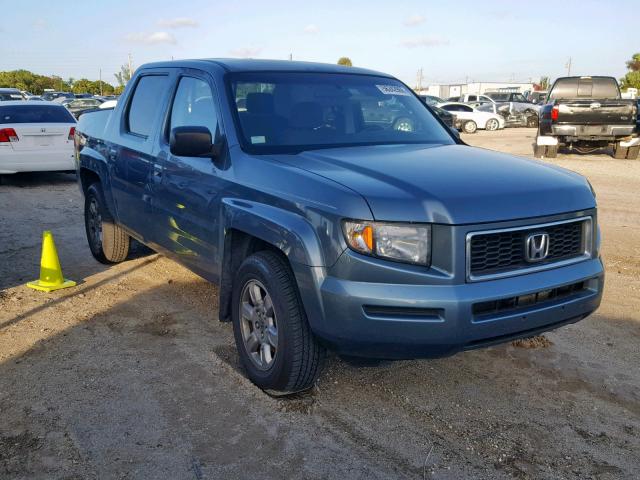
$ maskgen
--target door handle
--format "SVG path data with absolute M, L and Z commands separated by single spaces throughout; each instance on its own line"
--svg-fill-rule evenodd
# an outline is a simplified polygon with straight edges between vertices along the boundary
M 158 165 L 154 165 L 153 168 L 153 176 L 157 178 L 161 178 L 162 176 L 162 167 Z

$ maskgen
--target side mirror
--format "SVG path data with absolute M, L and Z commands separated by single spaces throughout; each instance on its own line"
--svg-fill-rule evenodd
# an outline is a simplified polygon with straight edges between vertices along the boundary
M 213 146 L 211 133 L 208 128 L 201 126 L 183 126 L 173 128 L 170 133 L 170 150 L 173 155 L 191 157 L 213 157 L 218 154 L 217 149 Z

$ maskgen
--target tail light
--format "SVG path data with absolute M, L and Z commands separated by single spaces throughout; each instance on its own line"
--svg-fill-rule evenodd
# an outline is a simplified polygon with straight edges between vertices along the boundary
M 68 139 L 69 140 L 74 140 L 75 131 L 75 127 L 71 127 L 69 132 Z
M 559 109 L 557 105 L 554 105 L 551 111 L 551 120 L 553 121 L 557 121 L 558 119 L 559 113 Z
M 15 142 L 19 141 L 19 139 L 14 129 L 12 128 L 2 128 L 4 129 L 0 129 L 0 143 Z

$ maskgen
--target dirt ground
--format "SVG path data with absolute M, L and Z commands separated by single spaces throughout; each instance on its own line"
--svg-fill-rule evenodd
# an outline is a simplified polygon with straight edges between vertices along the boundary
M 273 399 L 249 383 L 240 372 L 230 325 L 216 321 L 217 289 L 168 259 L 141 251 L 134 259 L 110 268 L 93 261 L 85 241 L 81 197 L 72 174 L 35 174 L 12 176 L 0 189 L 0 479 L 113 479 L 315 478 L 319 479 L 460 478 L 554 478 L 597 479 L 638 478 L 640 451 L 640 161 L 614 160 L 605 153 L 597 155 L 563 155 L 552 162 L 587 175 L 597 192 L 607 274 L 605 296 L 600 311 L 583 321 L 550 333 L 533 343 L 508 344 L 437 360 L 386 362 L 377 366 L 355 367 L 332 355 L 315 391 L 286 399 Z M 22 285 L 38 276 L 41 234 L 45 228 L 53 231 L 66 277 L 79 281 L 77 287 L 45 295 Z M 470 144 L 530 156 L 534 130 L 512 129 L 499 132 L 482 132 L 464 137 Z

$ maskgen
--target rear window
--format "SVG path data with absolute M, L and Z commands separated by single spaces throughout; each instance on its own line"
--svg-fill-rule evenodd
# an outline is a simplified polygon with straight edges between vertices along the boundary
M 47 105 L 28 104 L 24 105 L 14 105 L 4 106 L 0 105 L 0 124 L 33 123 L 75 123 L 73 116 L 63 106 Z
M 621 98 L 617 82 L 614 78 L 600 77 L 573 77 L 558 79 L 554 85 L 549 96 L 550 99 L 578 99 L 582 98 L 611 99 Z
M 166 90 L 169 78 L 165 75 L 148 75 L 140 78 L 137 84 L 132 98 L 127 117 L 128 131 L 137 135 L 148 136 L 160 111 L 161 105 L 161 100 Z

